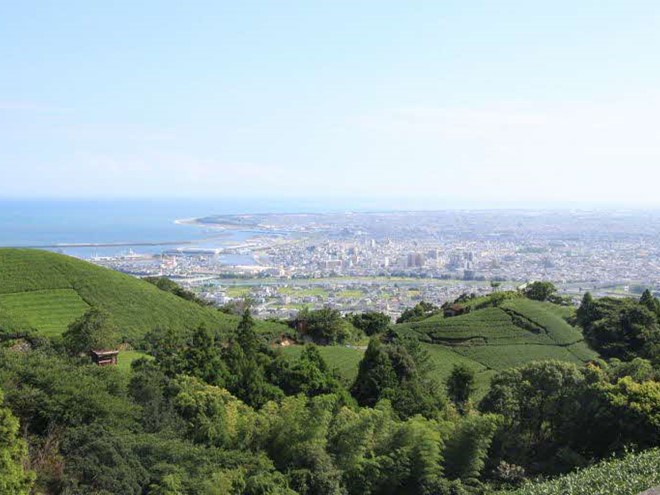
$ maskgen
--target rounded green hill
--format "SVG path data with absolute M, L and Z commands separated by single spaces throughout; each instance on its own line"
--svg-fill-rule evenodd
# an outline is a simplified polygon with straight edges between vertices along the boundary
M 220 312 L 213 308 L 201 306 L 164 291 L 145 281 L 68 256 L 40 250 L 2 248 L 0 252 L 0 332 L 16 332 L 32 330 L 47 336 L 58 335 L 65 331 L 68 325 L 93 305 L 109 312 L 125 338 L 135 339 L 156 328 L 170 328 L 176 330 L 191 330 L 203 324 L 209 328 L 229 331 L 237 326 L 238 318 Z

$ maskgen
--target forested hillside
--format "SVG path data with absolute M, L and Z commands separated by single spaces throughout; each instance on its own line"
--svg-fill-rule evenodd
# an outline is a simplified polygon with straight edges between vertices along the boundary
M 395 325 L 379 312 L 343 316 L 332 308 L 302 311 L 290 324 L 255 322 L 247 307 L 239 317 L 221 314 L 170 284 L 136 280 L 57 255 L 14 251 L 4 252 L 3 295 L 73 292 L 87 305 L 60 320 L 65 329 L 17 332 L 8 328 L 0 336 L 0 438 L 0 480 L 6 480 L 5 492 L 18 494 L 239 495 L 485 495 L 495 493 L 580 495 L 583 479 L 597 487 L 614 483 L 621 495 L 656 483 L 656 450 L 619 461 L 607 459 L 660 446 L 659 302 L 648 292 L 639 300 L 594 300 L 587 295 L 577 310 L 564 301 L 525 291 L 474 298 L 467 295 L 441 309 L 427 303 L 408 310 Z M 114 348 L 128 337 L 135 348 L 133 366 L 96 366 L 90 360 L 90 350 Z M 38 302 L 5 307 L 5 322 L 40 316 L 49 323 L 49 311 Z M 281 330 L 298 345 L 280 346 L 272 329 Z M 168 304 L 200 319 L 176 319 L 182 314 L 166 313 Z M 547 482 L 540 481 L 585 468 L 577 474 Z M 139 325 L 124 333 L 134 313 Z

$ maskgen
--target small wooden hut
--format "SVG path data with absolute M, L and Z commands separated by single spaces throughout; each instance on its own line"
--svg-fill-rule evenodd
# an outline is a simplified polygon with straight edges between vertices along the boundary
M 118 359 L 119 350 L 91 350 L 91 356 L 94 363 L 100 366 L 117 365 Z

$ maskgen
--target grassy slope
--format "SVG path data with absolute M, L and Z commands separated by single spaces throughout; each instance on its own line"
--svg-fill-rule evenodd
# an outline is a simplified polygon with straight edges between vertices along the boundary
M 430 344 L 422 344 L 429 353 L 432 363 L 435 369 L 436 377 L 443 381 L 448 377 L 454 365 L 461 363 L 466 364 L 476 371 L 476 391 L 475 395 L 478 400 L 487 392 L 490 380 L 495 372 L 491 370 L 474 360 L 460 354 L 445 346 Z M 339 346 L 318 346 L 320 353 L 330 366 L 336 368 L 342 378 L 348 383 L 352 383 L 357 375 L 359 363 L 364 354 L 364 350 Z M 282 352 L 287 356 L 294 359 L 298 357 L 303 349 L 303 345 L 293 345 L 281 348 Z
M 138 351 L 132 350 L 123 350 L 119 352 L 118 359 L 118 364 L 117 368 L 121 371 L 127 373 L 131 371 L 131 366 L 132 362 L 143 357 L 149 359 L 154 359 L 148 355 Z
M 623 459 L 605 461 L 591 467 L 558 478 L 547 482 L 531 484 L 512 492 L 508 492 L 499 495 L 593 495 L 597 494 L 618 495 L 634 495 L 656 486 L 660 486 L 660 450 L 656 449 L 635 454 L 631 454 Z
M 319 346 L 318 348 L 322 356 L 330 367 L 336 368 L 341 376 L 348 382 L 352 382 L 357 374 L 358 366 L 365 352 L 360 349 L 350 348 L 343 346 Z M 297 358 L 301 353 L 304 346 L 298 345 L 293 345 L 281 348 L 284 354 L 292 358 Z
M 34 291 L 5 294 L 0 294 L 0 306 L 14 323 L 15 326 L 39 329 L 45 335 L 50 336 L 59 334 L 70 323 L 72 316 L 76 317 L 81 315 L 91 307 L 72 289 L 48 289 L 41 291 Z
M 211 328 L 229 331 L 237 326 L 238 318 L 222 314 L 211 308 L 204 308 L 158 289 L 153 285 L 133 277 L 88 263 L 71 257 L 44 251 L 21 249 L 0 249 L 0 327 L 10 331 L 34 329 L 46 335 L 57 335 L 64 331 L 69 323 L 82 314 L 88 306 L 94 305 L 107 310 L 126 337 L 135 338 L 154 328 L 191 329 L 203 324 Z M 273 331 L 273 324 L 259 323 L 260 331 Z
M 492 346 L 488 345 L 474 346 L 467 346 L 457 347 L 455 351 L 462 355 L 474 360 L 490 369 L 499 370 L 519 366 L 531 361 L 540 360 L 558 360 L 572 362 L 579 364 L 583 364 L 577 357 L 565 348 L 551 345 L 518 344 L 503 346 Z

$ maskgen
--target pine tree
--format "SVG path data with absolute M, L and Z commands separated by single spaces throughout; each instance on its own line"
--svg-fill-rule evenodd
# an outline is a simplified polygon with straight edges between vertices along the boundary
M 657 315 L 660 315 L 660 303 L 651 293 L 649 289 L 646 289 L 640 298 L 640 304 L 641 304 Z
M 224 386 L 227 371 L 221 356 L 221 350 L 213 334 L 202 325 L 193 333 L 192 343 L 186 350 L 184 356 L 184 361 L 187 372 L 193 376 L 199 377 L 207 383 L 218 386 Z
M 466 412 L 470 397 L 475 389 L 475 374 L 474 370 L 463 364 L 459 364 L 454 366 L 450 375 L 447 380 L 447 391 L 450 399 L 456 406 L 460 413 Z
M 395 390 L 398 384 L 397 376 L 389 356 L 383 347 L 378 338 L 374 337 L 370 341 L 364 356 L 359 366 L 359 370 L 351 392 L 361 406 L 374 406 L 384 395 Z
M 257 334 L 254 328 L 255 324 L 249 309 L 245 309 L 240 322 L 237 328 L 237 341 L 240 346 L 247 357 L 254 357 L 258 351 L 260 342 Z
M 92 350 L 113 349 L 119 342 L 119 336 L 117 328 L 112 321 L 110 314 L 105 311 L 98 308 L 92 308 L 71 324 L 62 336 L 65 347 L 70 354 L 75 355 L 86 353 Z
M 578 323 L 583 329 L 587 329 L 593 318 L 594 309 L 594 302 L 593 298 L 589 292 L 586 292 L 583 297 L 580 306 L 576 313 Z

